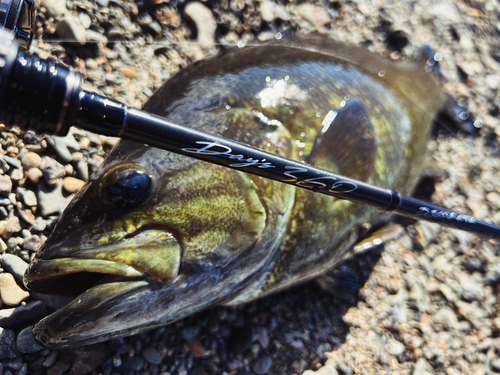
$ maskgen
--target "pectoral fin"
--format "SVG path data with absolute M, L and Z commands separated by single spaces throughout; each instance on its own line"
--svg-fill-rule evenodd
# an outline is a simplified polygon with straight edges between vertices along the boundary
M 337 172 L 348 177 L 364 181 L 373 173 L 377 151 L 377 138 L 375 129 L 370 119 L 367 107 L 359 101 L 352 101 L 344 107 L 338 110 L 330 112 L 323 122 L 324 127 L 318 136 L 316 140 L 315 146 L 308 160 L 309 164 L 322 168 Z

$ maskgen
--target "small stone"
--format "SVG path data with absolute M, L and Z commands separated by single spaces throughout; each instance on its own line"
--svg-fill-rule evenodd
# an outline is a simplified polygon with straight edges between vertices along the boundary
M 0 253 L 4 253 L 7 249 L 7 246 L 3 239 L 0 238 Z
M 118 368 L 122 371 L 141 371 L 144 366 L 144 359 L 141 357 L 128 357 L 123 360 L 121 366 Z
M 44 367 L 48 368 L 53 366 L 54 365 L 56 361 L 58 356 L 58 352 L 57 351 L 53 351 L 46 357 L 43 363 L 43 367 Z
M 201 3 L 196 1 L 192 1 L 187 4 L 184 9 L 186 17 L 192 20 L 197 30 L 197 39 L 199 44 L 204 48 L 213 48 L 215 44 L 215 32 L 217 25 L 215 18 L 210 9 Z
M 338 373 L 335 367 L 331 366 L 327 365 L 329 366 L 324 366 L 319 369 L 316 371 L 308 370 L 302 373 L 304 374 L 301 375 L 315 375 L 313 374 L 322 375 L 338 375 Z
M 45 304 L 41 301 L 33 301 L 15 308 L 5 309 L 0 309 L 0 327 L 13 328 L 17 329 L 26 327 L 27 325 L 31 325 L 36 323 L 47 315 L 47 310 Z
M 491 366 L 492 370 L 496 372 L 500 372 L 500 360 L 496 359 L 491 361 Z
M 33 326 L 30 326 L 23 329 L 19 334 L 17 338 L 16 345 L 18 350 L 22 353 L 28 354 L 29 353 L 35 353 L 41 351 L 43 348 L 35 340 L 33 334 Z
M 194 326 L 192 327 L 187 327 L 182 330 L 181 333 L 182 338 L 188 342 L 195 338 L 199 333 L 201 329 L 201 327 L 199 326 Z
M 64 209 L 71 199 L 72 196 L 66 197 L 63 195 L 62 188 L 63 182 L 61 179 L 54 188 L 50 187 L 46 184 L 42 183 L 38 185 L 38 207 L 41 216 L 45 217 L 49 215 L 56 214 L 60 213 Z
M 195 339 L 191 339 L 193 340 L 189 341 L 189 347 L 190 351 L 194 357 L 202 357 L 206 355 L 206 350 L 202 343 L 199 340 Z
M 63 17 L 68 11 L 66 7 L 66 1 L 64 0 L 44 0 L 40 3 L 46 10 L 46 12 L 47 16 L 57 18 Z
M 84 186 L 85 182 L 79 179 L 72 177 L 65 177 L 63 183 L 63 188 L 69 193 L 75 193 L 77 192 Z
M 0 220 L 3 220 L 7 218 L 8 217 L 8 213 L 4 206 L 0 206 Z
M 389 339 L 386 348 L 388 353 L 394 356 L 398 356 L 404 353 L 405 349 L 405 345 L 402 343 L 394 339 Z
M 0 359 L 12 359 L 16 357 L 18 352 L 16 347 L 15 340 L 15 336 L 13 331 L 9 329 L 5 329 L 0 326 Z
M 9 273 L 0 274 L 0 295 L 3 303 L 8 306 L 16 306 L 20 304 L 24 300 L 30 296 L 29 292 L 25 291 L 18 286 L 15 280 L 13 275 Z
M 1 172 L 6 173 L 10 168 L 10 167 L 7 162 L 3 159 L 3 155 L 1 158 L 0 156 L 0 171 L 3 171 Z
M 28 153 L 24 155 L 21 161 L 21 163 L 24 169 L 28 170 L 32 168 L 38 168 L 40 165 L 42 160 L 40 156 L 36 153 L 32 152 L 28 152 Z
M 43 175 L 43 174 L 40 169 L 36 168 L 32 168 L 27 171 L 27 176 L 29 180 L 36 184 L 40 181 L 40 179 Z
M 271 358 L 268 356 L 266 356 L 259 359 L 258 359 L 252 363 L 252 368 L 254 372 L 260 375 L 265 374 L 268 372 L 271 367 L 273 362 Z
M 21 167 L 17 169 L 11 169 L 10 174 L 11 180 L 16 181 L 21 181 L 24 177 L 24 173 Z
M 48 184 L 52 186 L 57 184 L 59 179 L 65 176 L 65 170 L 63 165 L 59 163 L 55 160 L 49 157 L 43 157 L 41 162 L 40 169 L 42 172 L 45 180 Z
M 27 190 L 25 194 L 23 195 L 22 199 L 26 206 L 32 207 L 37 206 L 37 200 L 36 196 L 34 192 L 30 190 Z
M 12 189 L 12 182 L 10 176 L 6 175 L 0 175 L 0 196 L 2 196 L 6 197 L 11 193 Z
M 63 307 L 73 300 L 73 298 L 68 296 L 54 295 L 35 292 L 31 291 L 31 298 L 38 300 L 40 300 L 35 302 L 42 302 L 50 309 L 55 310 L 59 309 Z
M 57 33 L 60 38 L 68 40 L 72 42 L 76 42 L 81 45 L 86 44 L 86 32 L 85 28 L 81 24 L 79 18 L 72 15 L 67 15 L 61 20 L 57 26 Z
M 429 12 L 437 19 L 442 23 L 451 24 L 456 24 L 461 22 L 462 18 L 458 11 L 458 10 L 455 4 L 451 3 L 440 2 L 429 7 Z
M 105 344 L 101 343 L 97 344 L 76 348 L 74 350 L 75 357 L 73 363 L 69 372 L 69 375 L 74 375 L 87 374 L 95 370 L 111 353 L 108 346 Z
M 262 348 L 266 349 L 268 347 L 269 343 L 269 336 L 268 329 L 264 327 L 258 327 L 255 332 L 255 337 L 262 347 Z
M 71 361 L 68 359 L 63 358 L 63 359 L 58 360 L 52 367 L 47 370 L 47 375 L 60 375 L 67 371 L 71 366 Z
M 139 77 L 139 75 L 136 69 L 130 66 L 123 66 L 119 68 L 119 70 L 124 76 L 129 78 L 134 79 Z
M 19 217 L 27 223 L 31 225 L 34 224 L 35 220 L 35 217 L 33 213 L 30 209 L 20 209 L 18 206 L 16 212 Z
M 327 31 L 325 27 L 330 21 L 330 17 L 326 8 L 319 6 L 307 3 L 303 3 L 297 7 L 297 11 L 299 15 L 311 23 L 315 27 L 317 32 L 323 34 Z
M 21 168 L 21 164 L 20 160 L 14 157 L 6 156 L 8 155 L 3 155 L 3 159 L 12 167 L 17 169 Z
M 153 347 L 149 347 L 144 349 L 142 353 L 142 357 L 148 362 L 152 364 L 160 364 L 162 361 L 162 357 L 160 353 Z
M 274 5 L 273 1 L 265 0 L 260 2 L 260 12 L 261 16 L 264 21 L 269 23 L 273 22 L 276 17 L 274 11 Z
M 14 275 L 14 276 L 21 284 L 23 281 L 24 273 L 28 267 L 28 263 L 24 262 L 22 259 L 15 255 L 11 254 L 4 254 L 1 259 L 1 263 L 3 268 L 8 272 Z
M 41 240 L 39 236 L 37 235 L 32 235 L 31 237 L 24 241 L 22 246 L 24 250 L 35 252 L 38 251 L 41 246 Z
M 3 237 L 6 239 L 10 238 L 13 234 L 20 232 L 22 228 L 21 228 L 19 220 L 20 219 L 16 216 L 12 216 L 12 217 L 8 219 L 3 232 Z
M 32 231 L 38 232 L 42 232 L 46 229 L 47 225 L 46 221 L 41 217 L 36 217 L 35 221 L 32 227 Z

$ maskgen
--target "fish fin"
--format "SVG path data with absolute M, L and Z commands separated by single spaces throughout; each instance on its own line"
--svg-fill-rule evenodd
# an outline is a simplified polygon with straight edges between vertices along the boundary
M 392 225 L 385 226 L 371 233 L 367 236 L 363 238 L 344 254 L 343 259 L 344 260 L 348 259 L 355 255 L 368 251 L 376 247 L 383 245 L 389 241 L 399 238 L 403 233 L 404 230 L 402 226 L 398 224 L 390 224 Z
M 336 111 L 330 111 L 323 123 L 324 127 L 317 138 L 312 152 L 308 160 L 309 164 L 329 170 L 333 170 L 348 177 L 364 181 L 373 173 L 375 161 L 377 153 L 377 138 L 375 129 L 370 119 L 368 110 L 365 105 L 358 101 L 352 101 L 342 108 Z M 327 121 L 330 116 L 330 122 Z

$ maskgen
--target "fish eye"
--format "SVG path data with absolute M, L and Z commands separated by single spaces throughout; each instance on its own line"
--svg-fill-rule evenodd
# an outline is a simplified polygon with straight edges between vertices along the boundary
M 122 166 L 110 171 L 101 183 L 100 192 L 103 199 L 111 206 L 117 208 L 131 208 L 136 206 L 145 201 L 150 195 L 152 184 L 152 178 L 146 170 L 138 166 Z

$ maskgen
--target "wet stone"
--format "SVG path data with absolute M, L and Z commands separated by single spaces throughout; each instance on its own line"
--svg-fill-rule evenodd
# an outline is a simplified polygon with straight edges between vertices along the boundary
M 252 363 L 252 368 L 254 372 L 260 375 L 262 374 L 266 374 L 269 370 L 271 367 L 273 362 L 271 358 L 268 356 L 266 356 L 259 359 L 258 359 Z
M 56 214 L 60 213 L 70 200 L 70 197 L 65 197 L 62 191 L 62 181 L 60 180 L 55 187 L 51 187 L 47 185 L 42 183 L 38 185 L 38 207 L 40 211 L 40 215 L 44 217 L 49 215 Z
M 405 345 L 398 341 L 394 339 L 390 339 L 387 344 L 386 348 L 388 353 L 395 356 L 398 356 L 404 353 L 405 349 Z
M 45 359 L 43 362 L 43 367 L 44 367 L 48 368 L 53 366 L 54 365 L 56 361 L 58 356 L 58 352 L 56 351 L 52 351 Z
M 17 349 L 15 343 L 15 336 L 13 331 L 9 329 L 5 329 L 0 326 L 0 359 L 14 359 L 17 355 Z
M 83 186 L 85 182 L 79 179 L 72 177 L 65 177 L 63 181 L 63 188 L 69 193 L 75 193 L 79 191 Z
M 2 158 L 4 157 L 0 157 L 0 171 L 3 171 L 1 172 L 6 173 L 10 168 L 9 164 Z
M 38 232 L 42 232 L 46 229 L 47 225 L 46 221 L 41 217 L 36 217 L 35 221 L 32 227 L 32 231 Z
M 195 357 L 202 357 L 206 355 L 206 349 L 200 341 L 196 339 L 192 339 L 189 343 L 189 347 L 191 354 Z
M 30 326 L 23 329 L 19 334 L 17 338 L 17 343 L 16 341 L 17 349 L 22 353 L 34 353 L 38 352 L 43 349 L 35 340 L 33 334 L 33 326 Z

